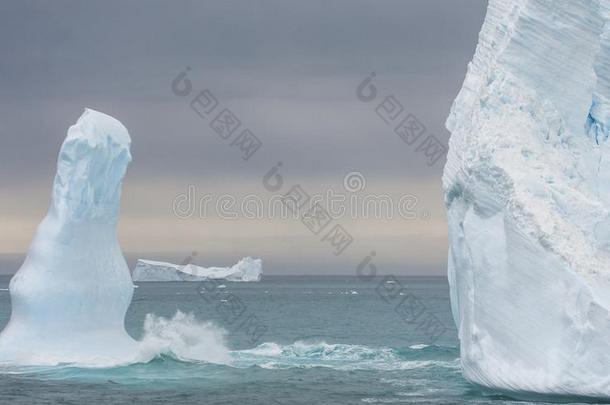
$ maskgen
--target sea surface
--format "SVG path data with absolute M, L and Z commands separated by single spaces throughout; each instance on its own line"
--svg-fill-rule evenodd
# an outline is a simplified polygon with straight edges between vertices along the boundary
M 366 280 L 355 277 L 266 276 L 260 283 L 195 283 L 191 282 L 139 283 L 126 318 L 126 329 L 135 338 L 147 342 L 153 348 L 151 358 L 135 364 L 108 367 L 84 368 L 66 364 L 40 367 L 0 367 L 0 403 L 13 404 L 270 404 L 498 404 L 521 403 L 503 396 L 486 393 L 466 382 L 460 373 L 457 333 L 451 316 L 448 286 L 445 278 L 378 277 Z M 4 327 L 10 316 L 9 277 L 0 277 L 0 326 Z

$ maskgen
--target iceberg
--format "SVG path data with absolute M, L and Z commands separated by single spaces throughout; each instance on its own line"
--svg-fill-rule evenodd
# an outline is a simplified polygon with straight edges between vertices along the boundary
M 452 135 L 442 181 L 449 229 L 448 275 L 453 316 L 459 332 L 462 374 L 472 383 L 514 396 L 527 398 L 538 395 L 594 397 L 610 398 L 610 140 L 610 2 L 604 1 L 490 0 L 475 53 L 446 124 Z
M 229 281 L 244 282 L 255 282 L 260 281 L 262 274 L 262 260 L 249 257 L 245 257 L 232 267 L 211 267 L 207 268 L 192 264 L 180 265 L 158 261 L 139 259 L 133 272 L 132 277 L 133 281 L 139 282 L 144 281 L 152 281 L 156 282 L 167 281 L 200 281 L 210 279 L 221 279 Z
M 105 114 L 86 108 L 84 113 L 69 130 L 60 150 L 49 211 L 37 230 L 24 262 L 10 282 L 10 293 L 12 308 L 10 320 L 0 335 L 0 362 L 11 364 L 48 364 L 65 363 L 113 364 L 126 361 L 136 355 L 137 343 L 127 333 L 124 326 L 124 318 L 133 294 L 133 284 L 118 242 L 116 230 L 118 219 L 122 180 L 131 159 L 129 133 L 118 120 Z

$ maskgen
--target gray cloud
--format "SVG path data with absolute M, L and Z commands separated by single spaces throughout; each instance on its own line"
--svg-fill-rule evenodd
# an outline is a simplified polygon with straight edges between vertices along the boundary
M 255 184 L 271 165 L 282 159 L 286 173 L 296 179 L 318 179 L 322 188 L 329 178 L 339 181 L 347 170 L 360 170 L 370 178 L 391 179 L 399 186 L 406 178 L 438 182 L 443 163 L 430 167 L 392 132 L 375 114 L 373 105 L 364 104 L 355 97 L 356 86 L 372 71 L 377 73 L 376 83 L 382 96 L 392 94 L 425 124 L 429 132 L 446 142 L 449 136 L 443 125 L 452 101 L 458 91 L 476 43 L 485 8 L 485 0 L 342 1 L 113 1 L 95 2 L 61 1 L 13 1 L 0 3 L 0 192 L 8 193 L 20 184 L 51 184 L 57 152 L 68 128 L 88 106 L 118 117 L 132 133 L 134 161 L 129 170 L 129 184 L 163 179 L 183 186 L 185 178 L 240 178 Z M 244 162 L 189 109 L 187 100 L 176 97 L 170 90 L 171 80 L 187 66 L 191 66 L 190 77 L 196 89 L 208 88 L 264 142 L 264 148 L 250 161 Z
M 355 98 L 353 89 L 372 70 L 376 71 L 381 85 L 424 120 L 431 131 L 446 137 L 442 124 L 471 56 L 484 9 L 482 1 L 372 1 L 144 2 L 4 2 L 0 10 L 0 95 L 3 148 L 0 152 L 4 181 L 53 170 L 54 157 L 52 153 L 84 105 L 114 114 L 127 123 L 133 137 L 135 153 L 139 155 L 133 170 L 154 176 L 159 158 L 184 159 L 164 168 L 179 175 L 197 170 L 225 172 L 230 169 L 207 129 L 181 112 L 186 106 L 169 91 L 169 81 L 187 65 L 192 67 L 196 84 L 213 90 L 221 100 L 234 107 L 277 155 L 288 155 L 302 171 L 331 170 L 365 160 L 376 170 L 394 172 L 403 168 L 429 174 L 427 169 L 409 165 L 410 157 L 390 131 L 380 125 L 372 111 L 367 117 Z M 314 166 L 307 163 L 318 155 L 320 159 Z M 292 123 L 295 116 L 301 117 L 298 127 Z M 343 134 L 337 122 L 345 122 Z

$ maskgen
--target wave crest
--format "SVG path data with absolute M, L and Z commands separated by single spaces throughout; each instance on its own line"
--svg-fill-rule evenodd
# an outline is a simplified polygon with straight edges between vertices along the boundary
M 186 314 L 178 310 L 173 317 L 169 319 L 151 314 L 146 315 L 144 323 L 144 334 L 142 339 L 138 342 L 139 348 L 138 362 L 148 362 L 160 355 L 167 354 L 183 361 L 199 361 L 220 364 L 229 364 L 231 360 L 230 352 L 226 344 L 226 331 L 210 322 L 198 321 L 192 313 Z
M 185 363 L 207 363 L 238 368 L 258 367 L 272 369 L 307 368 L 322 367 L 340 370 L 406 370 L 430 367 L 459 368 L 458 349 L 423 345 L 413 345 L 407 348 L 375 347 L 355 344 L 329 343 L 322 341 L 299 340 L 291 344 L 284 345 L 273 342 L 267 342 L 250 349 L 240 350 L 229 350 L 226 341 L 227 332 L 222 328 L 210 322 L 198 320 L 193 314 L 177 311 L 170 319 L 152 314 L 146 315 L 143 327 L 143 336 L 137 343 L 135 353 L 120 363 L 111 363 L 101 357 L 92 363 L 90 359 L 68 363 L 59 363 L 51 359 L 36 363 L 40 365 L 85 368 L 108 368 L 153 362 L 157 360 L 171 359 Z M 0 372 L 5 373 L 37 371 L 28 367 L 22 371 L 19 364 L 0 364 Z

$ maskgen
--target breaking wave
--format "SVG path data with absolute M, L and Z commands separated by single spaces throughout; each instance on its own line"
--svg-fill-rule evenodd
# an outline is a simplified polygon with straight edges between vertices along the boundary
M 226 331 L 210 322 L 204 322 L 197 320 L 193 314 L 187 314 L 177 311 L 175 315 L 170 319 L 150 314 L 146 316 L 144 323 L 144 336 L 139 342 L 139 355 L 138 362 L 147 362 L 161 355 L 169 355 L 178 360 L 187 361 L 196 361 L 220 364 L 229 364 L 232 360 L 226 344 Z
M 119 364 L 110 364 L 103 362 L 96 364 L 75 362 L 71 364 L 46 362 L 45 367 L 54 366 L 84 368 L 108 368 L 133 365 L 170 360 L 186 363 L 204 363 L 239 368 L 259 367 L 265 369 L 310 368 L 322 367 L 340 370 L 406 370 L 430 367 L 459 368 L 458 349 L 424 345 L 415 345 L 402 349 L 349 344 L 331 343 L 320 341 L 299 340 L 291 344 L 281 344 L 273 342 L 266 342 L 247 350 L 229 350 L 226 341 L 227 332 L 215 324 L 198 320 L 194 315 L 177 311 L 173 317 L 169 318 L 149 314 L 145 317 L 142 337 L 138 342 L 138 350 L 131 359 Z M 0 365 L 0 372 L 11 373 L 33 371 L 32 366 L 20 370 L 14 365 Z

